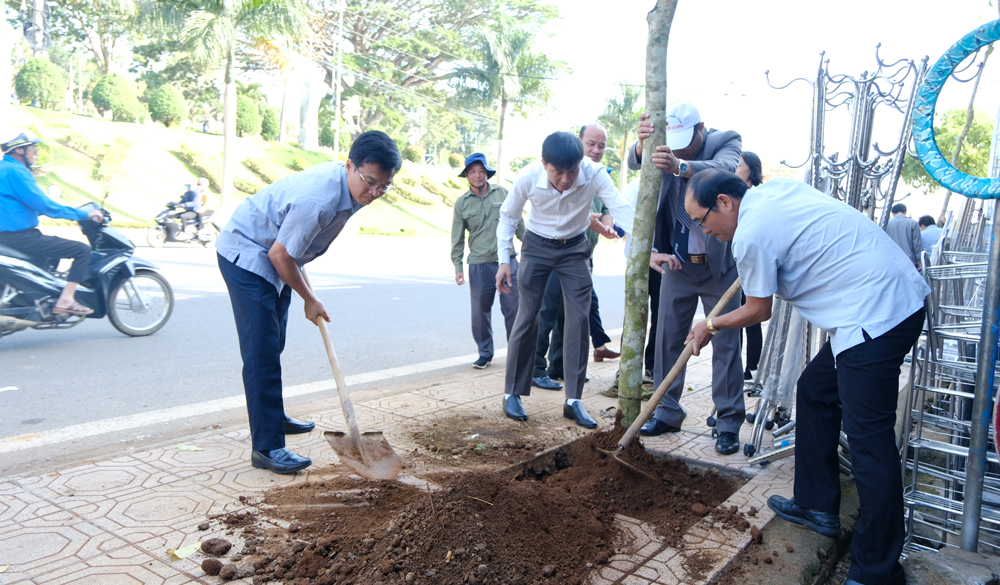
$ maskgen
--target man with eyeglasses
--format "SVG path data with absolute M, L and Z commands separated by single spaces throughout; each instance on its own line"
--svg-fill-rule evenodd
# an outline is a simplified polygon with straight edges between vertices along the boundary
M 907 580 L 899 561 L 905 538 L 901 464 L 894 431 L 901 364 L 920 334 L 925 317 L 924 300 L 931 291 L 908 257 L 879 226 L 853 208 L 795 179 L 779 178 L 751 189 L 737 174 L 712 170 L 697 175 L 687 187 L 685 210 L 705 232 L 732 245 L 747 302 L 743 306 L 695 325 L 686 339 L 694 342 L 695 356 L 713 338 L 770 319 L 774 295 L 787 301 L 806 319 L 830 335 L 828 340 L 803 370 L 797 382 L 794 500 L 773 494 L 766 503 L 780 517 L 831 538 L 840 535 L 840 468 L 837 451 L 842 427 L 848 438 L 861 511 L 851 540 L 852 564 L 843 585 L 904 585 Z
M 490 365 L 494 354 L 492 327 L 492 307 L 497 292 L 495 279 L 498 268 L 498 256 L 496 232 L 500 219 L 500 207 L 508 195 L 505 187 L 488 183 L 497 171 L 488 166 L 485 155 L 481 153 L 475 153 L 466 158 L 464 168 L 458 177 L 467 179 L 470 188 L 454 204 L 452 232 L 452 259 L 455 269 L 455 281 L 460 287 L 465 281 L 462 256 L 465 249 L 465 235 L 468 231 L 468 265 L 472 319 L 472 333 L 478 347 L 479 358 L 472 364 L 475 369 L 483 369 Z M 516 257 L 511 255 L 511 269 L 514 285 L 510 293 L 500 293 L 500 304 L 508 339 L 516 317 L 518 304 L 518 292 L 516 287 L 517 263 Z M 521 240 L 525 229 L 523 219 L 517 226 L 516 235 Z
M 700 299 L 705 311 L 712 309 L 738 276 L 730 244 L 703 233 L 684 209 L 684 195 L 689 179 L 707 169 L 718 169 L 734 172 L 739 165 L 743 142 L 737 132 L 706 129 L 697 109 L 691 102 L 675 101 L 668 104 L 666 112 L 666 145 L 658 146 L 651 156 L 652 161 L 663 173 L 650 267 L 662 275 L 657 317 L 653 382 L 658 386 L 681 354 Z M 717 410 L 714 432 L 718 434 L 715 450 L 725 456 L 739 451 L 739 430 L 745 419 L 742 366 L 739 330 L 725 331 L 712 339 L 712 397 Z M 640 435 L 653 436 L 680 431 L 687 410 L 679 403 L 686 379 L 683 371 L 664 395 L 653 415 L 640 430 Z M 642 114 L 638 133 L 639 140 L 629 151 L 629 168 L 640 169 L 642 156 L 642 141 L 652 135 L 653 127 L 646 114 Z M 732 310 L 741 304 L 737 295 L 723 311 Z
M 383 132 L 370 131 L 361 134 L 351 147 L 346 163 L 334 162 L 320 164 L 277 181 L 241 203 L 219 236 L 216 245 L 219 267 L 230 294 L 243 362 L 242 372 L 252 438 L 251 465 L 278 473 L 294 473 L 309 466 L 312 461 L 285 448 L 285 434 L 309 433 L 316 423 L 294 420 L 286 414 L 283 406 L 280 355 L 284 348 L 289 305 L 293 290 L 303 298 L 306 319 L 314 324 L 318 318 L 331 320 L 323 303 L 304 280 L 299 268 L 325 253 L 352 215 L 393 188 L 393 178 L 403 162 L 393 140 Z

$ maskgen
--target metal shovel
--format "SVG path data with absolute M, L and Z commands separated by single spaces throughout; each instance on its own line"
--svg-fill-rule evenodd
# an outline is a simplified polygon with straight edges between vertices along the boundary
M 401 460 L 384 437 L 382 431 L 370 431 L 360 434 L 347 387 L 324 319 L 320 315 L 315 322 L 321 333 L 337 388 L 337 394 L 350 432 L 332 431 L 324 431 L 324 437 L 344 464 L 363 477 L 370 479 L 387 480 L 395 478 L 402 468 Z M 304 269 L 302 273 L 307 285 L 312 288 Z
M 659 480 L 621 459 L 619 455 L 633 440 L 643 425 L 650 417 L 668 388 L 680 374 L 693 354 L 694 348 L 693 340 L 685 348 L 667 375 L 660 384 L 638 416 L 619 441 L 617 450 L 613 452 L 601 450 L 606 453 L 613 456 L 617 461 L 630 469 L 653 479 Z M 737 278 L 705 319 L 716 318 L 741 289 L 741 280 Z

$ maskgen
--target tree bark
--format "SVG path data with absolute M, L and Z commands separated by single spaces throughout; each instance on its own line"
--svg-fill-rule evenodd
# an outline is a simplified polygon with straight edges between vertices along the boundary
M 643 362 L 648 316 L 648 275 L 658 198 L 662 182 L 662 172 L 650 160 L 656 146 L 665 144 L 665 113 L 667 93 L 667 74 L 666 67 L 668 36 L 678 0 L 657 0 L 654 8 L 647 16 L 648 30 L 645 109 L 654 125 L 654 134 L 643 143 L 642 169 L 626 274 L 625 319 L 620 362 L 621 370 L 619 381 L 619 408 L 623 414 L 621 421 L 624 426 L 630 426 L 641 410 L 641 401 Z
M 233 72 L 235 57 L 235 47 L 230 47 L 226 65 L 224 96 L 224 141 L 221 195 L 221 205 L 223 217 L 229 217 L 233 211 L 232 206 L 233 182 L 235 171 L 236 143 L 237 92 Z
M 976 75 L 967 111 L 967 117 L 965 125 L 956 142 L 956 146 L 952 156 L 950 162 L 953 167 L 957 168 L 960 155 L 963 145 L 974 119 L 974 102 L 977 94 L 980 81 L 987 61 L 994 48 L 991 44 L 985 54 L 982 62 Z M 946 193 L 940 217 L 942 221 L 945 219 L 952 191 L 948 190 Z M 973 200 L 967 198 L 966 205 L 972 204 Z
M 505 114 L 508 104 L 508 103 L 505 93 L 501 98 L 501 110 L 499 123 L 498 140 L 498 147 L 496 165 L 496 181 L 499 185 L 503 174 L 502 154 Z
M 17 33 L 14 29 L 7 25 L 7 14 L 8 6 L 4 1 L 2 13 L 3 18 L 0 22 L 0 120 L 5 120 L 9 125 L 12 118 L 9 97 L 12 93 L 12 52 Z
M 325 72 L 317 70 L 315 65 L 309 64 L 304 67 L 304 79 L 301 87 L 300 126 L 298 146 L 304 150 L 315 151 L 319 150 L 318 136 L 319 132 L 318 123 L 319 104 L 325 92 L 326 85 L 323 79 Z
M 627 143 L 629 135 L 627 133 L 623 135 L 621 148 L 620 151 L 619 186 L 619 192 L 623 195 L 627 184 L 627 175 L 628 169 L 627 158 Z

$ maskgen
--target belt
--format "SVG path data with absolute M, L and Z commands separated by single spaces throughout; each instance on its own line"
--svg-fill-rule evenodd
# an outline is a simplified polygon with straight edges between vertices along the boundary
M 573 237 L 562 239 L 556 239 L 546 238 L 533 234 L 541 240 L 554 245 L 565 246 L 575 245 L 584 239 L 585 234 L 581 233 Z
M 689 255 L 690 262 L 693 264 L 703 264 L 708 263 L 707 254 L 697 254 L 695 255 Z

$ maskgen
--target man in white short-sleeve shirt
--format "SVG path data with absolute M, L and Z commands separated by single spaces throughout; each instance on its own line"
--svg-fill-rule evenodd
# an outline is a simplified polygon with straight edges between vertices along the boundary
M 299 268 L 326 252 L 352 215 L 391 189 L 393 176 L 401 168 L 401 159 L 395 143 L 384 132 L 370 131 L 360 135 L 352 145 L 346 163 L 324 163 L 277 181 L 241 203 L 219 236 L 216 245 L 219 266 L 231 297 L 243 364 L 243 376 L 252 440 L 251 465 L 279 473 L 294 473 L 310 465 L 312 461 L 285 448 L 285 435 L 310 432 L 316 423 L 293 420 L 284 412 L 280 357 L 284 347 L 289 305 L 292 289 L 303 298 L 306 319 L 313 323 L 319 318 L 331 321 L 324 306 L 305 281 Z
M 696 354 L 718 330 L 744 327 L 769 319 L 774 295 L 785 300 L 815 325 L 830 334 L 830 339 L 804 369 L 797 383 L 794 501 L 774 495 L 767 502 L 778 516 L 828 536 L 839 535 L 840 480 L 837 450 L 841 425 L 848 436 L 860 503 L 860 515 L 852 540 L 852 563 L 845 585 L 906 584 L 899 560 L 904 538 L 901 469 L 893 431 L 901 363 L 920 333 L 924 319 L 924 299 L 931 291 L 908 258 L 883 231 L 860 212 L 794 179 L 777 179 L 751 189 L 737 175 L 723 171 L 705 171 L 690 181 L 684 206 L 694 222 L 707 233 L 732 244 L 747 303 L 738 309 L 695 325 L 687 339 L 695 341 Z

